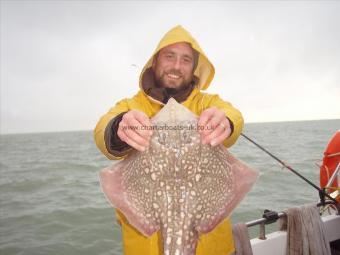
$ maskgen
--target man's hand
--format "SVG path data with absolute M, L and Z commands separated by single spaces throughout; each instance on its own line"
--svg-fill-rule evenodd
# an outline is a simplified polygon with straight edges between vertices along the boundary
M 136 110 L 131 110 L 124 114 L 121 121 L 120 121 L 117 134 L 120 139 L 125 142 L 132 147 L 139 151 L 144 151 L 149 146 L 149 142 L 153 131 L 147 129 L 152 125 L 150 120 L 147 115 L 143 112 Z
M 198 123 L 199 133 L 201 134 L 202 144 L 210 144 L 211 146 L 215 146 L 222 143 L 225 139 L 229 137 L 231 133 L 230 123 L 226 116 L 224 112 L 214 107 L 204 110 L 199 118 Z

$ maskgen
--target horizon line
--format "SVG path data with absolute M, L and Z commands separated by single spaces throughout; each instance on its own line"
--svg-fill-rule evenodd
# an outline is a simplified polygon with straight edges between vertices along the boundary
M 19 132 L 15 132 L 11 133 L 12 132 L 6 133 L 2 133 L 0 130 L 0 136 L 7 135 L 16 135 L 35 134 L 55 133 L 80 132 L 89 132 L 94 130 L 92 129 L 76 129 L 74 130 L 66 130 L 38 131 Z M 257 121 L 251 122 L 253 121 L 245 122 L 245 125 L 250 124 L 265 124 L 274 123 L 293 122 L 302 122 L 319 121 L 323 121 L 340 120 L 340 118 L 336 118 L 332 119 L 320 119 L 300 120 L 292 120 L 272 121 Z

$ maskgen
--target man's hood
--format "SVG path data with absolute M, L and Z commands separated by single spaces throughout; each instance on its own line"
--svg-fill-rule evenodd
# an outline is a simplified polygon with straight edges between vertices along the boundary
M 182 26 L 178 25 L 166 33 L 159 43 L 153 54 L 145 65 L 140 75 L 139 84 L 140 88 L 144 91 L 142 84 L 144 73 L 152 67 L 153 57 L 163 48 L 169 45 L 180 42 L 186 42 L 190 44 L 192 48 L 198 52 L 199 56 L 197 66 L 195 70 L 194 75 L 199 78 L 197 85 L 198 89 L 204 90 L 208 88 L 214 76 L 215 71 L 214 67 L 204 53 L 195 39 L 191 35 L 188 31 L 183 28 Z

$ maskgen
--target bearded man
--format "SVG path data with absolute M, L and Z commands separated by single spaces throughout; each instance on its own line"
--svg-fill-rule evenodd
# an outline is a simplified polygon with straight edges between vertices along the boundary
M 104 115 L 99 121 L 94 132 L 96 144 L 103 154 L 110 159 L 123 159 L 133 150 L 144 151 L 148 148 L 152 132 L 150 118 L 154 116 L 167 102 L 171 97 L 199 116 L 198 125 L 202 143 L 214 146 L 221 144 L 227 147 L 232 146 L 240 135 L 244 123 L 241 113 L 228 102 L 221 99 L 218 95 L 200 92 L 208 88 L 214 76 L 215 69 L 194 38 L 182 26 L 176 26 L 164 35 L 153 54 L 144 67 L 141 73 L 139 84 L 140 89 L 134 97 L 121 100 Z M 125 255 L 162 255 L 162 241 L 160 231 L 147 238 L 130 225 L 122 213 L 117 210 L 118 221 L 122 227 L 122 235 Z M 230 220 L 226 219 L 208 234 L 201 234 L 197 246 L 196 255 L 204 255 L 208 254 L 221 255 L 231 254 L 234 250 Z

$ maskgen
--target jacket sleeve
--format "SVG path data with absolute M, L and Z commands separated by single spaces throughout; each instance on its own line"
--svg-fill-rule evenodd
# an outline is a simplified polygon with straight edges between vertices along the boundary
M 113 107 L 103 116 L 101 117 L 96 126 L 94 132 L 94 139 L 97 146 L 102 153 L 109 159 L 121 159 L 125 157 L 132 149 L 124 146 L 124 150 L 120 151 L 114 149 L 110 149 L 110 145 L 112 137 L 112 125 L 115 118 L 125 112 L 129 111 L 130 109 L 128 101 L 130 99 L 124 99 L 120 101 Z
M 123 116 L 126 112 L 123 112 L 114 117 L 108 124 L 105 129 L 104 137 L 105 145 L 106 143 L 106 148 L 110 154 L 120 157 L 124 156 L 131 150 L 131 146 L 129 145 L 125 142 L 120 139 L 118 135 L 119 124 L 122 120 Z
M 231 135 L 223 142 L 224 146 L 228 148 L 232 146 L 236 141 L 240 135 L 244 126 L 244 120 L 240 111 L 232 106 L 232 104 L 223 100 L 217 95 L 213 95 L 206 101 L 206 105 L 205 108 L 215 107 L 223 111 L 230 122 L 232 131 Z

